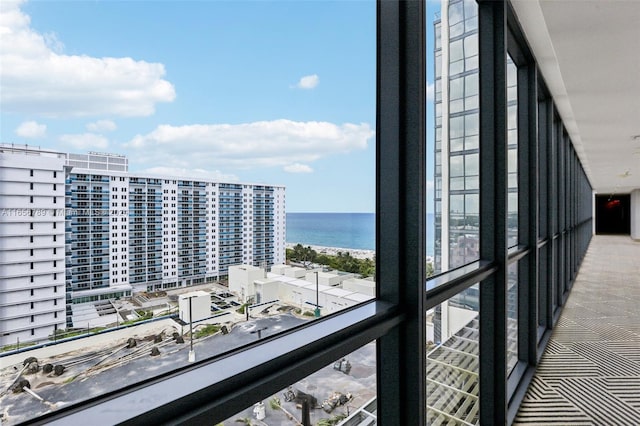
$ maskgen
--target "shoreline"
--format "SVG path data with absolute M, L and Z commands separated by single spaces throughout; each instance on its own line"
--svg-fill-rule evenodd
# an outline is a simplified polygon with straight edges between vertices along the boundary
M 366 259 L 368 258 L 373 260 L 375 256 L 375 250 L 345 248 L 324 246 L 315 245 L 309 244 L 297 243 L 286 243 L 285 246 L 287 249 L 291 249 L 298 244 L 300 244 L 306 247 L 310 247 L 319 254 L 324 254 L 333 256 L 337 256 L 338 252 L 346 253 L 348 252 L 352 257 L 360 259 Z M 427 262 L 431 263 L 435 262 L 433 256 L 426 256 Z
M 365 258 L 373 259 L 375 255 L 375 250 L 357 249 L 348 248 L 332 247 L 314 245 L 308 244 L 298 243 L 286 243 L 286 248 L 291 249 L 298 244 L 300 244 L 306 247 L 310 247 L 319 254 L 324 254 L 328 255 L 337 256 L 338 252 L 346 253 L 348 252 L 352 257 L 360 259 L 367 259 Z

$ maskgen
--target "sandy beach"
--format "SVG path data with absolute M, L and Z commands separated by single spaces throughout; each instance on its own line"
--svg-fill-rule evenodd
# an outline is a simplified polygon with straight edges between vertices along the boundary
M 375 250 L 352 249 L 348 248 L 327 247 L 325 246 L 308 245 L 302 244 L 306 247 L 309 246 L 319 254 L 336 255 L 340 252 L 344 253 L 348 252 L 352 257 L 360 259 L 364 259 L 368 258 L 373 259 L 375 255 Z M 432 264 L 434 260 L 432 256 L 427 256 L 426 261 Z M 287 243 L 286 248 L 292 249 L 296 244 L 292 243 Z
M 329 247 L 304 244 L 302 244 L 306 247 L 309 246 L 315 251 L 319 254 L 336 255 L 340 252 L 344 253 L 348 252 L 352 257 L 360 259 L 364 259 L 368 258 L 373 259 L 375 255 L 375 250 L 369 250 L 357 249 L 345 248 Z M 297 243 L 287 243 L 286 248 L 292 249 Z

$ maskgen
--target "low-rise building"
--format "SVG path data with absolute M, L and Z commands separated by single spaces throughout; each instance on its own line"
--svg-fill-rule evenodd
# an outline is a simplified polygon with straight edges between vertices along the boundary
M 273 302 L 278 302 L 299 307 L 300 309 L 312 311 L 318 306 L 323 314 L 329 314 L 366 301 L 375 298 L 375 281 L 352 278 L 354 274 L 345 274 L 317 271 L 308 271 L 302 268 L 292 267 L 285 265 L 278 265 L 271 268 L 272 272 L 266 272 L 262 269 L 247 265 L 237 265 L 229 268 L 229 289 L 245 302 L 252 296 L 255 304 Z M 306 272 L 303 276 L 300 271 Z M 343 285 L 349 283 L 347 287 Z

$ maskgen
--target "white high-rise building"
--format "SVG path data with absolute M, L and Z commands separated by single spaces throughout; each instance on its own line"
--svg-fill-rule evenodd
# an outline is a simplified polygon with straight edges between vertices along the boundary
M 56 219 L 57 261 L 60 302 L 56 302 L 61 310 L 59 327 L 64 327 L 65 283 L 67 305 L 97 302 L 130 295 L 136 292 L 176 288 L 216 281 L 219 277 L 227 275 L 229 266 L 239 264 L 267 266 L 285 263 L 285 188 L 281 186 L 216 182 L 211 180 L 161 176 L 128 172 L 128 161 L 124 156 L 102 153 L 74 154 L 47 152 L 33 148 L 2 145 L 2 167 L 0 181 L 4 189 L 12 179 L 19 183 L 14 192 L 24 194 L 29 185 L 28 171 L 46 161 L 53 162 L 49 167 L 57 167 L 56 186 L 59 196 L 55 203 L 45 187 L 37 188 L 49 202 L 61 210 Z M 5 279 L 6 236 L 12 235 L 14 223 L 3 218 L 1 231 L 3 264 L 0 279 Z M 24 279 L 14 286 L 27 294 L 31 291 L 27 262 L 25 267 L 15 266 Z M 8 189 L 2 191 L 2 207 L 24 208 L 29 198 L 11 198 L 11 203 L 4 202 Z M 19 164 L 28 172 L 9 177 L 8 164 L 15 168 Z M 6 330 L 8 342 L 15 341 L 12 329 L 7 325 Z M 73 326 L 73 317 L 69 314 L 65 326 Z M 23 164 L 8 157 L 22 156 Z M 36 207 L 45 208 L 44 197 Z M 23 298 L 21 293 L 10 302 Z
M 19 344 L 26 341 L 46 338 L 58 329 L 64 329 L 66 324 L 65 303 L 65 159 L 63 154 L 48 151 L 17 149 L 2 145 L 0 149 L 0 346 Z

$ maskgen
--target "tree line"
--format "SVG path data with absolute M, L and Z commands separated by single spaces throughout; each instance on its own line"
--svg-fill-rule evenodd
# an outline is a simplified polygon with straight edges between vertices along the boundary
M 322 253 L 318 253 L 309 246 L 304 246 L 298 243 L 295 247 L 286 249 L 286 260 L 303 264 L 306 268 L 312 264 L 320 264 L 336 270 L 359 274 L 365 277 L 375 276 L 376 267 L 375 257 L 363 259 L 354 258 L 349 252 L 343 252 L 339 251 L 336 255 L 330 255 Z M 427 262 L 425 272 L 426 277 L 431 277 L 434 273 L 434 266 L 432 262 Z
M 375 257 L 371 258 L 361 259 L 353 257 L 349 252 L 344 252 L 340 251 L 335 255 L 330 255 L 322 253 L 318 253 L 309 246 L 305 247 L 298 243 L 293 249 L 286 248 L 286 257 L 288 261 L 298 262 L 306 266 L 313 264 L 318 264 L 330 267 L 329 268 L 345 272 L 355 273 L 365 277 L 375 276 Z

